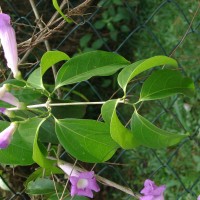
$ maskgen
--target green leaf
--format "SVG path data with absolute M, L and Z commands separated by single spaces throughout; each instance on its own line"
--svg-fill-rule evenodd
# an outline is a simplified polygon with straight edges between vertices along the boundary
M 80 40 L 80 47 L 83 48 L 87 47 L 90 40 L 91 40 L 92 36 L 92 34 L 85 34 Z
M 96 40 L 92 43 L 92 46 L 91 44 L 92 49 L 99 49 L 103 46 L 104 42 L 105 41 L 101 38 Z
M 9 88 L 9 92 L 13 94 L 19 101 L 25 103 L 25 104 L 29 104 L 29 103 L 34 101 L 36 99 L 40 98 L 42 95 L 40 89 L 39 91 L 28 87 L 22 82 L 17 80 L 16 81 L 12 80 L 14 81 L 7 82 Z M 16 107 L 10 104 L 0 100 L 0 107 L 8 108 L 12 107 Z
M 21 81 L 16 79 L 10 79 L 6 80 L 0 85 L 6 84 L 10 85 L 9 84 L 13 86 L 22 87 L 26 86 L 26 82 L 25 81 Z
M 99 20 L 94 23 L 94 27 L 99 30 L 104 28 L 106 24 L 107 23 L 103 20 Z
M 3 108 L 9 108 L 16 107 L 8 103 L 1 100 L 0 101 L 0 107 Z
M 56 89 L 64 85 L 71 84 L 86 80 L 94 76 L 107 76 L 111 75 L 117 71 L 118 70 L 124 67 L 130 62 L 126 60 L 126 59 L 119 55 L 114 53 L 102 51 L 94 51 L 85 53 L 82 54 L 74 57 L 64 64 L 58 72 L 56 80 Z
M 30 88 L 12 87 L 11 88 L 10 92 L 21 102 L 23 102 L 27 104 L 31 104 L 30 103 L 35 101 L 33 100 L 36 100 L 41 97 L 42 97 L 41 91 L 40 93 L 38 90 L 34 90 Z
M 41 89 L 43 90 L 45 89 L 43 84 L 41 70 L 42 69 L 38 68 L 34 70 L 30 75 L 27 81 L 31 86 L 37 89 Z
M 43 176 L 45 172 L 45 176 L 46 174 L 46 170 L 45 170 L 42 168 L 37 168 L 26 180 L 24 183 L 24 186 L 27 188 L 28 183 L 37 179 L 38 178 Z
M 67 22 L 69 23 L 74 22 L 69 18 L 67 18 L 61 10 L 58 4 L 57 0 L 52 0 L 53 5 L 58 12 L 66 21 Z
M 38 137 L 39 129 L 42 124 L 46 119 L 44 118 L 45 119 L 40 119 L 40 123 L 36 130 L 36 134 L 34 139 L 33 148 L 33 159 L 37 164 L 43 168 L 45 168 L 52 171 L 52 172 L 57 173 L 58 171 L 58 174 L 61 170 L 56 167 L 55 168 L 56 160 L 51 160 L 46 158 L 47 152 L 43 145 L 41 143 L 39 147 L 38 141 Z M 42 148 L 42 152 L 41 150 Z
M 173 59 L 169 57 L 165 56 L 155 56 L 148 59 L 139 61 L 138 61 L 126 67 L 119 73 L 118 78 L 118 82 L 121 88 L 123 89 L 124 93 L 126 93 L 126 88 L 129 82 L 137 75 L 151 68 L 162 65 L 170 65 L 176 67 L 178 66 L 177 62 Z
M 46 169 L 44 170 L 45 169 L 38 167 L 40 168 L 38 168 L 28 177 L 24 183 L 24 187 L 25 185 L 26 189 L 29 183 L 29 182 L 33 181 L 32 182 L 39 178 L 50 176 L 52 175 L 52 174 L 51 170 Z M 61 170 L 59 174 L 63 174 L 63 170 L 62 172 Z
M 111 158 L 119 146 L 114 142 L 110 136 L 109 131 L 109 127 L 104 123 L 93 120 L 89 120 L 83 119 L 85 120 L 75 119 L 63 119 L 61 120 L 56 120 L 56 132 L 59 140 L 61 144 L 65 149 L 69 153 L 77 159 L 85 162 L 89 162 L 93 163 L 98 162 L 103 162 Z
M 139 146 L 139 142 L 136 139 L 133 133 L 122 124 L 118 118 L 117 114 L 116 113 L 116 108 L 118 104 L 119 100 L 119 99 L 115 100 L 111 100 L 106 102 L 102 107 L 101 111 L 103 118 L 106 122 L 110 124 L 110 132 L 111 136 L 115 142 L 116 141 L 123 149 L 131 149 L 136 147 Z
M 59 51 L 48 51 L 42 56 L 40 65 L 41 67 L 41 75 L 43 76 L 46 71 L 53 65 L 61 61 L 65 60 L 69 60 L 71 58 L 68 55 L 63 52 Z
M 34 195 L 45 195 L 55 193 L 55 190 L 60 191 L 64 188 L 60 185 L 56 184 L 56 188 L 55 189 L 55 185 L 54 181 L 46 178 L 39 178 L 34 181 L 29 182 L 27 186 L 26 192 L 29 194 Z
M 85 114 L 86 109 L 86 105 L 71 105 L 69 106 L 58 106 L 52 107 L 51 111 L 54 116 L 59 119 L 68 118 L 83 118 Z M 71 101 L 54 99 L 54 100 L 51 101 L 51 103 L 72 103 L 75 101 Z
M 38 140 L 41 142 L 47 143 L 58 144 L 59 144 L 59 142 L 57 138 L 57 136 L 55 132 L 55 121 L 53 117 L 50 117 L 43 122 L 39 130 Z M 49 131 L 50 130 L 52 131 Z
M 35 162 L 33 161 L 32 157 L 33 151 L 33 143 L 36 132 L 41 120 L 37 118 L 34 119 L 32 119 L 20 124 L 17 131 L 15 132 L 11 141 L 11 144 L 5 149 L 1 149 L 0 152 L 0 160 L 2 164 L 24 165 L 29 165 Z M 9 123 L 1 121 L 0 120 L 0 124 L 1 130 L 2 130 L 8 126 L 9 126 Z
M 163 148 L 174 145 L 178 143 L 183 139 L 187 137 L 189 135 L 184 135 L 173 133 L 168 132 L 157 127 L 150 122 L 146 119 L 137 113 L 135 112 L 132 117 L 131 122 L 131 129 L 134 135 L 141 145 L 148 147 L 157 149 L 158 148 Z
M 190 96 L 194 94 L 194 84 L 192 80 L 190 78 L 184 77 L 180 71 L 177 71 L 166 69 L 162 70 L 159 70 L 153 73 L 152 74 L 144 83 L 141 92 L 140 97 L 140 101 L 151 100 L 164 98 L 172 95 L 180 93 L 183 94 Z

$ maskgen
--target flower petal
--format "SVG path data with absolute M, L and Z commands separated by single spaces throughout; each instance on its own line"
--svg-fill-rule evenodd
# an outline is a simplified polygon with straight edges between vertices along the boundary
M 153 181 L 152 181 L 148 179 L 146 180 L 145 180 L 144 184 L 144 188 L 142 189 L 140 193 L 146 195 L 147 195 L 151 194 L 154 189 L 155 187 L 156 189 L 156 187 Z
M 64 163 L 60 161 L 59 160 L 58 165 L 68 176 L 77 176 L 78 177 L 80 173 L 76 170 L 75 171 L 74 166 L 68 163 Z
M 58 165 L 69 177 L 69 178 L 71 185 L 71 196 L 77 195 L 82 196 L 86 196 L 92 198 L 93 198 L 93 194 L 92 190 L 94 190 L 96 192 L 100 191 L 100 189 L 98 185 L 94 176 L 94 171 L 84 172 L 80 172 L 79 170 L 75 169 L 74 165 L 60 161 L 59 160 Z
M 94 171 L 90 171 L 88 172 L 81 172 L 79 176 L 80 178 L 91 179 L 94 177 Z
M 6 91 L 7 93 L 7 87 L 5 83 L 1 88 L 0 86 L 0 98 L 4 96 L 5 94 Z
M 0 107 L 0 113 L 3 113 L 4 114 L 6 110 L 6 108 Z
M 99 192 L 100 190 L 100 188 L 98 184 L 97 183 L 95 178 L 94 178 L 90 180 L 89 180 L 88 184 L 88 188 L 95 191 L 95 192 Z
M 8 24 L 10 24 L 10 16 L 6 14 L 2 13 L 0 13 L 0 27 L 3 26 L 4 26 Z
M 146 196 L 147 200 L 150 199 L 151 196 L 153 196 L 153 199 L 151 200 L 164 200 L 164 198 L 163 194 L 166 188 L 166 186 L 165 185 L 159 186 L 155 185 L 154 181 L 151 181 L 150 179 L 146 179 L 148 180 L 145 180 L 144 184 L 144 188 L 142 189 L 140 193 L 144 195 L 145 196 L 140 197 L 143 199 L 141 200 L 144 200 Z
M 77 188 L 77 182 L 78 184 L 79 177 L 74 176 L 70 176 L 70 180 L 71 184 L 76 186 Z
M 148 195 L 146 196 L 142 196 L 141 195 L 140 200 L 154 200 L 154 196 L 152 195 Z
M 77 195 L 82 196 L 86 196 L 92 198 L 93 198 L 93 194 L 91 190 L 87 188 L 86 189 L 82 190 L 84 189 L 79 189 Z
M 71 193 L 70 191 L 71 196 L 73 196 L 77 194 L 78 192 L 77 187 L 74 185 L 72 185 L 71 188 Z
M 167 186 L 163 185 L 158 187 L 153 191 L 152 190 L 152 195 L 157 196 L 158 196 L 162 195 L 166 188 L 166 187 Z
M 17 44 L 16 39 L 15 32 L 11 25 L 10 24 L 10 19 L 9 15 L 2 13 L 0 13 L 0 36 L 1 42 L 4 52 L 5 57 L 7 61 L 7 65 L 12 71 L 14 75 L 14 77 L 17 77 L 20 73 L 18 69 L 18 59 Z
M 1 100 L 8 103 L 17 107 L 19 106 L 19 102 L 17 98 L 10 93 L 9 92 L 5 92 L 4 94 L 0 99 Z
M 162 195 L 158 196 L 154 196 L 153 200 L 164 200 L 164 196 Z
M 15 131 L 17 127 L 17 124 L 15 123 L 11 123 L 10 126 L 3 130 L 0 134 L 0 149 L 4 149 L 7 148 L 10 143 L 10 142 L 12 138 L 12 136 Z

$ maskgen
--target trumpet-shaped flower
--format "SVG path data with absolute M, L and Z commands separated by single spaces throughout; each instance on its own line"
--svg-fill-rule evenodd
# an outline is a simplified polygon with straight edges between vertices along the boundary
M 92 190 L 96 192 L 100 191 L 100 189 L 98 185 L 94 176 L 94 172 L 92 171 L 88 172 L 81 172 L 78 177 L 76 176 L 70 176 L 70 181 L 72 185 L 71 190 L 71 196 L 77 195 L 82 196 L 86 196 L 92 198 L 93 198 L 93 194 Z
M 20 76 L 20 72 L 18 69 L 18 59 L 17 44 L 16 39 L 15 32 L 13 28 L 10 23 L 10 16 L 6 14 L 2 13 L 0 13 L 0 36 L 1 42 L 4 52 L 5 57 L 7 61 L 7 65 L 12 71 L 15 78 L 21 77 Z
M 144 184 L 144 188 L 142 189 L 140 193 L 144 195 L 140 197 L 140 200 L 164 200 L 164 194 L 163 194 L 166 188 L 166 186 L 164 185 L 160 186 L 156 186 L 154 182 L 148 179 L 146 180 L 145 180 Z
M 75 169 L 74 168 L 72 164 L 60 161 L 59 160 L 58 165 L 68 176 L 79 176 L 80 172 L 79 172 Z
M 0 101 L 1 100 L 8 103 L 17 107 L 19 106 L 19 102 L 17 98 L 12 95 L 11 93 L 7 92 L 6 91 L 2 97 L 0 97 Z
M 7 92 L 7 88 L 5 84 L 0 88 L 0 100 L 1 100 L 17 107 L 20 105 L 20 104 L 17 98 L 12 95 L 11 93 Z M 3 109 L 2 107 L 1 111 Z M 4 109 L 3 111 L 5 111 Z
M 13 122 L 9 125 L 11 126 L 9 126 L 0 133 L 0 149 L 4 149 L 7 148 L 11 141 L 13 133 L 14 133 L 17 127 L 17 124 Z
M 79 172 L 73 168 L 73 166 L 67 163 L 65 164 L 58 164 L 59 167 L 69 176 L 70 176 L 71 188 L 71 196 L 77 195 L 82 196 L 86 196 L 92 198 L 93 198 L 93 191 L 97 192 L 101 190 L 100 189 L 96 181 L 96 179 L 93 171 L 87 172 Z

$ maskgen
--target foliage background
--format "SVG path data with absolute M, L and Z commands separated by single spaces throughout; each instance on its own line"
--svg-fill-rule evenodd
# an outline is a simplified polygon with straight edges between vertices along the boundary
M 95 165 L 95 171 L 104 176 L 120 184 L 129 186 L 134 190 L 139 191 L 142 187 L 143 181 L 147 178 L 153 178 L 157 184 L 167 184 L 166 199 L 196 199 L 196 195 L 200 193 L 200 158 L 199 109 L 200 94 L 199 90 L 200 64 L 199 56 L 200 48 L 200 13 L 194 14 L 199 7 L 199 0 L 150 0 L 134 1 L 106 0 L 94 1 L 84 8 L 81 12 L 71 16 L 76 23 L 65 24 L 50 35 L 45 36 L 38 42 L 32 35 L 40 32 L 38 25 L 39 21 L 35 20 L 35 16 L 31 7 L 29 1 L 3 0 L 0 4 L 3 12 L 10 14 L 17 34 L 19 57 L 23 58 L 27 51 L 31 50 L 20 66 L 25 78 L 39 65 L 40 59 L 46 49 L 43 40 L 47 39 L 50 45 L 50 49 L 57 49 L 63 51 L 72 56 L 78 53 L 99 49 L 116 52 L 133 61 L 150 57 L 154 55 L 170 55 L 178 61 L 184 73 L 193 78 L 196 85 L 196 94 L 192 99 L 178 96 L 166 100 L 150 102 L 141 108 L 140 112 L 158 126 L 166 130 L 178 130 L 191 133 L 191 137 L 177 146 L 168 149 L 156 150 L 141 147 L 130 151 L 120 151 L 108 163 Z M 108 100 L 118 89 L 115 74 L 111 77 L 94 78 L 89 81 L 74 85 L 65 87 L 64 99 L 99 101 Z M 14 199 L 21 198 L 30 199 L 25 193 L 23 183 L 30 174 L 37 166 L 22 167 L 18 166 L 1 166 L 1 175 L 13 191 L 9 192 L 1 191 L 1 198 Z M 55 11 L 50 0 L 35 0 L 40 17 L 44 28 Z M 95 199 L 132 199 L 131 197 L 113 189 L 102 186 L 102 192 L 96 195 Z M 129 87 L 129 94 L 136 98 L 141 84 L 149 74 L 139 78 L 137 82 L 133 82 Z M 88 106 L 84 118 L 97 119 L 100 112 L 100 106 Z M 1 80 L 4 81 L 10 74 L 5 67 L 5 61 L 1 52 Z M 125 109 L 118 109 L 125 124 L 129 119 L 129 107 Z M 46 83 L 50 84 L 54 82 L 52 73 L 50 70 L 45 77 Z M 74 8 L 84 1 L 70 1 L 69 8 Z M 190 24 L 195 14 L 195 19 L 190 27 Z M 67 4 L 63 10 L 67 13 Z M 31 42 L 26 42 L 29 38 L 33 38 Z M 63 157 L 68 156 L 63 153 Z

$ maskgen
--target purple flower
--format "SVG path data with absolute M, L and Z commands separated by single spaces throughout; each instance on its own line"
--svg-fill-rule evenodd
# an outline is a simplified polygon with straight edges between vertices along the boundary
M 11 94 L 12 93 L 7 92 L 7 86 L 4 84 L 0 89 L 0 100 L 1 100 L 17 107 L 20 105 L 18 99 Z
M 92 198 L 93 198 L 93 191 L 97 192 L 101 190 L 100 189 L 96 181 L 96 178 L 94 177 L 94 173 L 93 171 L 87 172 L 80 172 L 75 169 L 73 165 L 67 163 L 63 164 L 62 163 L 58 163 L 58 166 L 70 177 L 71 187 L 71 196 L 77 195 L 82 196 L 86 196 Z
M 71 190 L 71 196 L 77 195 L 82 196 L 86 196 L 92 198 L 93 198 L 93 194 L 92 190 L 96 192 L 100 191 L 100 189 L 98 185 L 94 176 L 94 172 L 92 171 L 88 172 L 84 172 L 80 173 L 78 177 L 76 176 L 70 176 L 70 181 L 72 185 Z
M 6 108 L 4 108 L 0 107 L 0 113 L 1 113 L 5 114 L 6 110 Z
M 19 106 L 19 102 L 17 98 L 12 95 L 11 93 L 7 92 L 6 91 L 2 97 L 0 97 L 0 101 L 1 100 L 8 103 L 17 107 Z
M 166 186 L 164 185 L 160 186 L 156 186 L 154 182 L 148 179 L 146 180 L 145 180 L 144 184 L 144 188 L 142 189 L 140 193 L 144 195 L 140 197 L 140 200 L 164 200 L 164 194 L 163 194 L 166 188 Z
M 197 199 L 198 200 L 200 200 L 200 194 Z
M 0 13 L 0 36 L 1 42 L 4 52 L 5 57 L 7 61 L 7 65 L 12 71 L 15 78 L 17 78 L 21 76 L 21 74 L 18 69 L 18 59 L 17 44 L 16 39 L 15 32 L 13 28 L 10 23 L 10 16 L 6 14 L 2 13 Z
M 8 127 L 1 132 L 0 135 L 0 149 L 4 149 L 7 148 L 10 143 L 10 142 L 12 138 L 12 136 L 15 131 L 17 127 L 17 124 L 13 122 L 12 122 L 9 127 Z
M 73 165 L 72 164 L 60 161 L 59 160 L 58 165 L 68 176 L 79 176 L 80 172 L 79 172 L 76 170 L 75 170 Z

